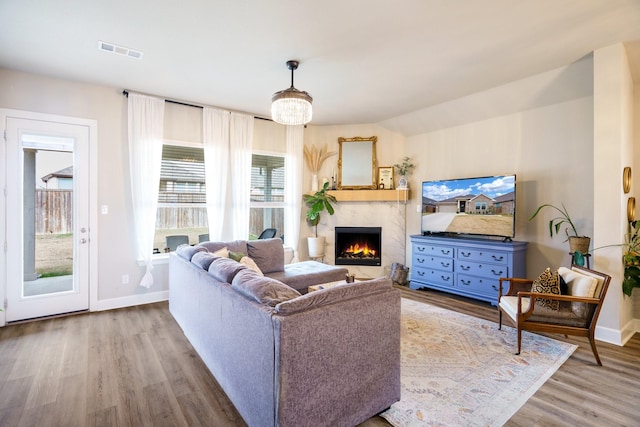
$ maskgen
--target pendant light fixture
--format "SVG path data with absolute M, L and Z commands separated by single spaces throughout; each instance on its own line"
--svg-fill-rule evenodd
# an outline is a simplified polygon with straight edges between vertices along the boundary
M 301 125 L 310 122 L 312 118 L 312 98 L 307 92 L 298 90 L 294 86 L 294 72 L 298 67 L 299 61 L 291 60 L 286 63 L 289 70 L 291 70 L 291 86 L 287 89 L 275 93 L 272 97 L 272 119 L 279 124 L 288 125 Z

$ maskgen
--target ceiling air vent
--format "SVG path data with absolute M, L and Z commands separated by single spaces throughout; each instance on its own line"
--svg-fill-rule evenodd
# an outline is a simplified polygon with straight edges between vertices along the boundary
M 143 52 L 132 49 L 107 42 L 99 41 L 98 44 L 98 48 L 103 51 L 117 54 L 129 57 L 135 59 L 142 59 L 143 55 Z

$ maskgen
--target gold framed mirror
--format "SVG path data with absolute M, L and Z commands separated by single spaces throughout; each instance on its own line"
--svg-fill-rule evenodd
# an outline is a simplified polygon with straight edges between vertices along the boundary
M 370 137 L 338 138 L 339 148 L 338 171 L 338 181 L 337 186 L 338 190 L 369 189 L 377 189 L 376 177 L 377 167 L 376 150 L 377 136 Z

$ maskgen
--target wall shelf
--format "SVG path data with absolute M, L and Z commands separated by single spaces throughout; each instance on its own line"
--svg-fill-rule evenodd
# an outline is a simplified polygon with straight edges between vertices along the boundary
M 389 201 L 406 203 L 409 198 L 409 189 L 400 190 L 396 189 L 394 190 L 331 190 L 327 192 L 334 196 L 339 201 L 354 201 L 358 202 L 363 201 L 367 201 L 380 202 Z

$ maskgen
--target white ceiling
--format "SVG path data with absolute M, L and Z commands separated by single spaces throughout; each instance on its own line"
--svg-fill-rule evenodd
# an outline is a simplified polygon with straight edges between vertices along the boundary
M 403 130 L 402 118 L 428 108 L 530 76 L 558 69 L 586 57 L 594 50 L 620 42 L 640 41 L 640 0 L 406 0 L 402 1 L 366 0 L 262 0 L 155 0 L 0 0 L 0 67 L 106 85 L 201 104 L 206 104 L 269 117 L 271 94 L 289 86 L 290 76 L 284 62 L 293 58 L 302 62 L 295 76 L 295 86 L 314 96 L 314 124 L 395 123 L 399 130 Z M 144 52 L 142 61 L 103 52 L 97 49 L 99 39 Z M 640 82 L 639 42 L 626 44 L 636 81 Z

